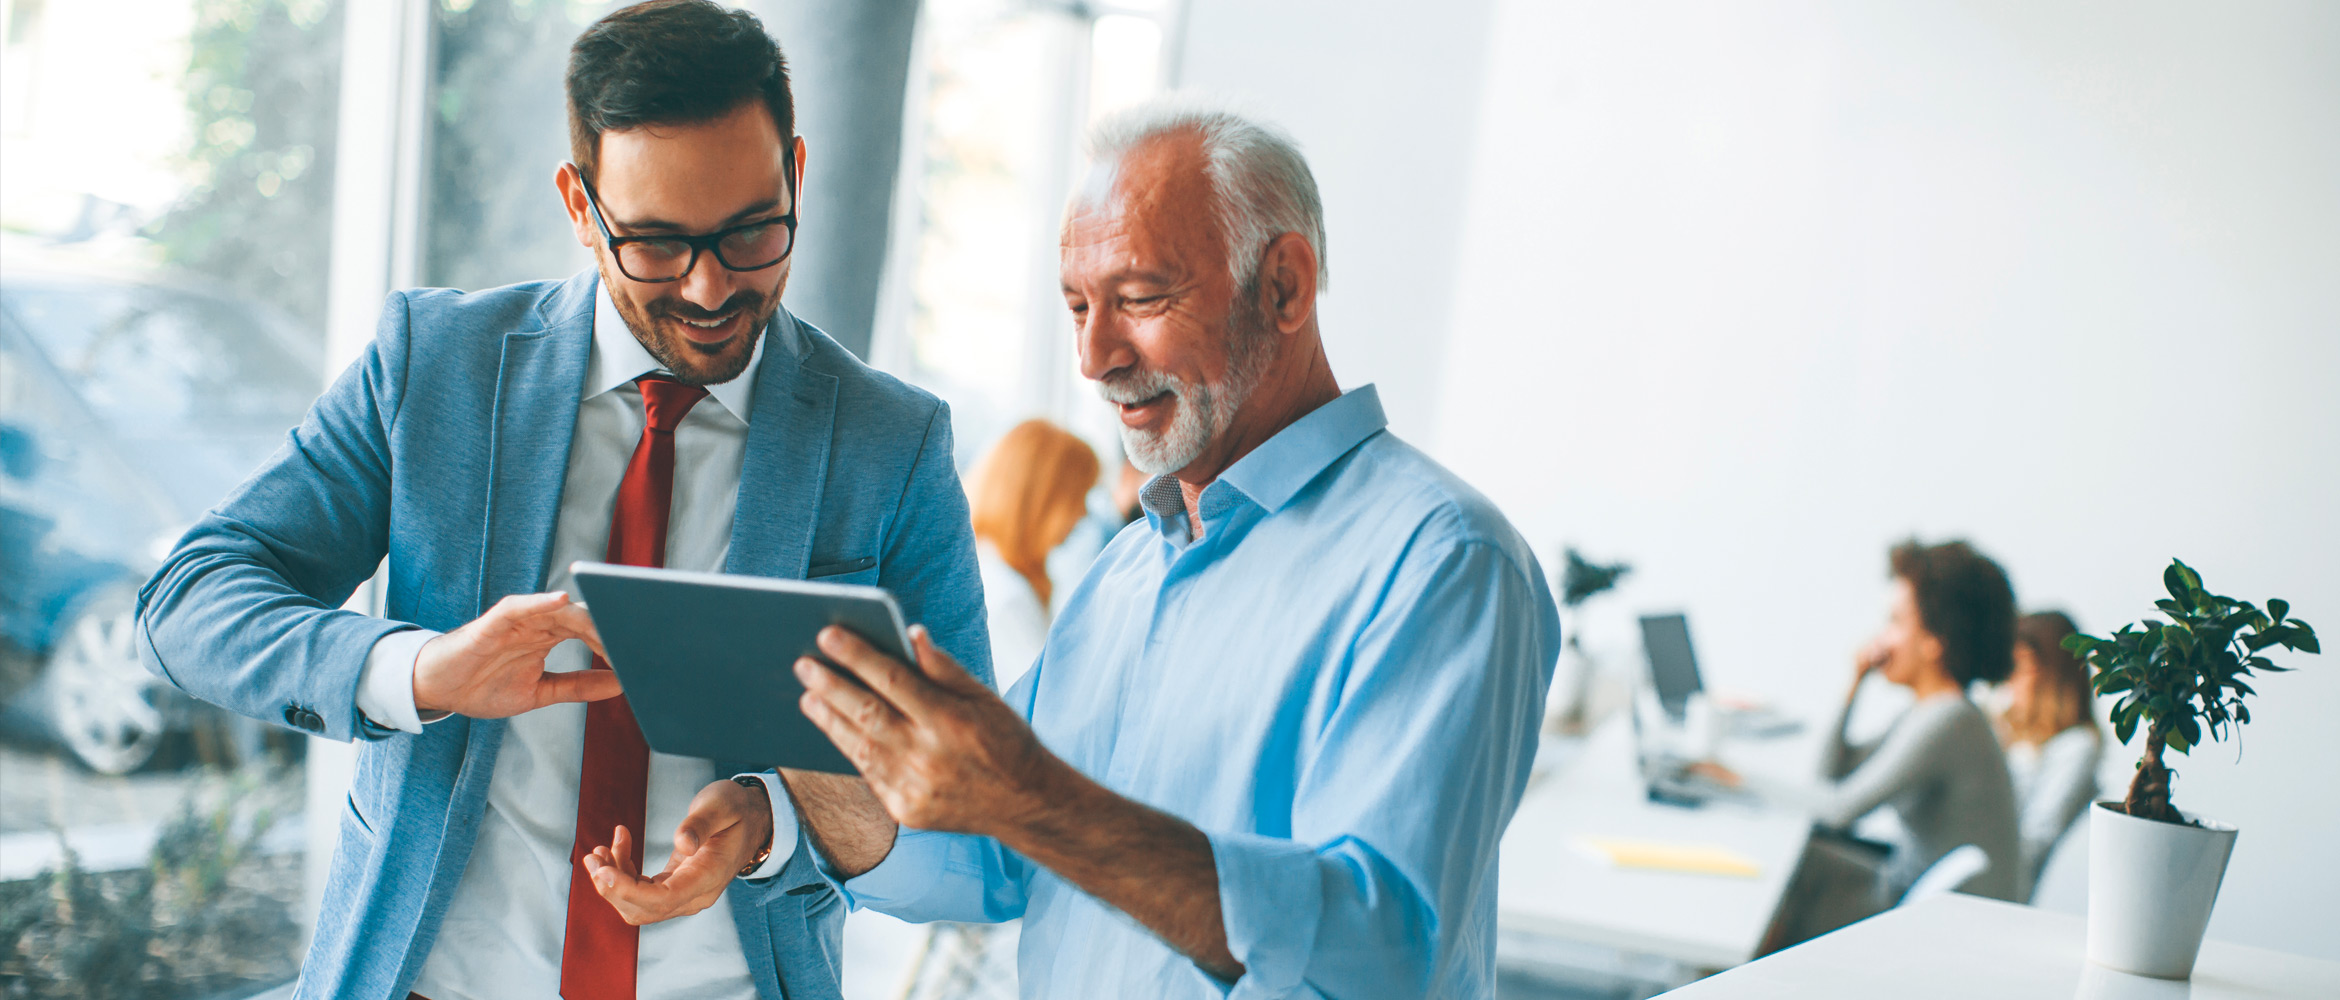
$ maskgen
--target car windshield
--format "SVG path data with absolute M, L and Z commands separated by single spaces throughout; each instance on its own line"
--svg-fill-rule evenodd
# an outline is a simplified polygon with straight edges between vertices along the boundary
M 319 389 L 318 364 L 273 327 L 278 321 L 256 307 L 204 295 L 153 286 L 80 281 L 9 285 L 0 303 L 86 404 L 109 422 L 128 427 L 184 422 L 224 429 L 271 423 L 278 431 L 296 423 Z

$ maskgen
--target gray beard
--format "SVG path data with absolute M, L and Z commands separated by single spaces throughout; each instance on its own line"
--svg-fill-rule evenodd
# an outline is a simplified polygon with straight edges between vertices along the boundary
M 1120 436 L 1130 465 L 1150 476 L 1166 475 L 1188 467 L 1229 430 L 1235 415 L 1255 391 L 1275 353 L 1276 339 L 1256 310 L 1248 307 L 1254 296 L 1241 295 L 1241 305 L 1228 321 L 1229 367 L 1223 379 L 1198 384 L 1157 371 L 1138 369 L 1098 383 L 1099 394 L 1111 403 L 1139 403 L 1168 391 L 1176 402 L 1169 427 L 1158 432 L 1120 426 Z

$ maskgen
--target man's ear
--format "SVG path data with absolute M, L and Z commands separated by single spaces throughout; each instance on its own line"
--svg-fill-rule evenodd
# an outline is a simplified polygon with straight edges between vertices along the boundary
M 582 246 L 592 250 L 596 245 L 596 226 L 590 215 L 590 208 L 578 168 L 572 163 L 564 163 L 556 168 L 555 185 L 572 226 L 573 235 Z
M 1263 306 L 1279 333 L 1288 335 L 1301 329 L 1312 319 L 1316 303 L 1318 270 L 1317 255 L 1306 239 L 1297 232 L 1286 232 L 1272 240 L 1263 255 L 1259 273 L 1260 292 Z
M 794 195 L 796 202 L 790 207 L 799 217 L 800 223 L 802 218 L 802 202 L 807 184 L 806 169 L 808 148 L 804 139 L 800 135 L 792 140 L 792 151 L 796 191 Z

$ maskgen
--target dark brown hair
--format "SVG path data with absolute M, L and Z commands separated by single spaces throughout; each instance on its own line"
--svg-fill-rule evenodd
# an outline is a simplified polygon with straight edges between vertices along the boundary
M 591 25 L 573 44 L 565 79 L 572 157 L 589 181 L 596 169 L 601 134 L 650 125 L 692 124 L 720 118 L 748 100 L 760 100 L 772 115 L 785 149 L 793 140 L 793 103 L 782 51 L 752 13 L 724 8 L 711 0 L 650 0 L 617 10 Z
M 1928 547 L 1913 539 L 1890 550 L 1891 574 L 1911 583 L 1921 623 L 1942 643 L 1944 666 L 1959 684 L 2002 681 L 2012 670 L 2012 650 L 2015 639 L 2015 603 L 2011 586 L 2002 568 L 1961 540 Z

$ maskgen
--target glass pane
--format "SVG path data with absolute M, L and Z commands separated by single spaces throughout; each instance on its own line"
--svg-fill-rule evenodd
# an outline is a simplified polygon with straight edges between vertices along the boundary
M 425 284 L 477 290 L 518 282 L 564 277 L 591 266 L 591 255 L 577 243 L 554 189 L 554 169 L 570 157 L 563 86 L 569 47 L 583 28 L 620 4 L 566 0 L 438 0 L 429 172 L 422 279 Z
M 0 906 L 24 918 L 50 958 L 19 968 L 29 994 L 246 995 L 291 979 L 300 958 L 301 859 L 297 822 L 245 850 L 242 825 L 223 818 L 296 814 L 301 797 L 300 742 L 182 695 L 139 664 L 131 624 L 137 589 L 182 532 L 276 451 L 318 393 L 331 251 L 344 5 L 339 0 L 0 0 L 0 730 L 0 838 Z M 51 900 L 36 872 L 68 865 L 49 829 L 61 830 L 106 906 Z M 212 887 L 197 893 L 141 893 L 154 882 Z M 80 956 L 141 956 L 139 963 L 76 959 Z

